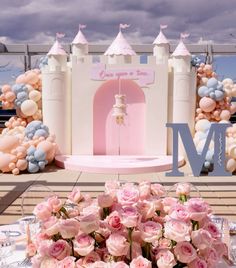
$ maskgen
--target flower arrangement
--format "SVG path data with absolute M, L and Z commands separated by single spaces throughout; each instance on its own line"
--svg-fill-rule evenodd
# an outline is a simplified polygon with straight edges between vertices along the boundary
M 136 268 L 140 267 L 147 268 L 157 267 L 162 268 L 182 267 L 197 268 L 214 268 L 223 255 L 227 256 L 227 246 L 222 241 L 222 235 L 218 228 L 211 220 L 211 209 L 208 203 L 200 198 L 190 198 L 190 184 L 177 184 L 176 190 L 177 198 L 167 196 L 164 187 L 159 184 L 152 184 L 146 180 L 136 185 L 129 182 L 121 186 L 118 181 L 105 183 L 105 193 L 99 194 L 96 200 L 84 195 L 75 187 L 64 204 L 56 195 L 35 206 L 34 213 L 41 224 L 40 231 L 27 246 L 28 254 L 32 256 L 33 267 L 82 268 L 86 267 L 93 268 Z

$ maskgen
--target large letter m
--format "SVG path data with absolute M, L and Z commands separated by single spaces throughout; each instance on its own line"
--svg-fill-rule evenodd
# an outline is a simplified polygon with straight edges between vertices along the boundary
M 228 127 L 232 125 L 229 124 L 213 123 L 210 128 L 207 137 L 204 147 L 201 154 L 198 153 L 194 144 L 193 139 L 191 133 L 187 124 L 183 123 L 167 123 L 166 126 L 172 128 L 173 134 L 173 167 L 172 171 L 166 174 L 166 176 L 184 176 L 184 173 L 178 170 L 178 162 L 179 148 L 178 144 L 180 135 L 184 148 L 190 165 L 194 176 L 199 176 L 201 172 L 211 140 L 214 139 L 214 168 L 212 172 L 210 172 L 210 176 L 228 176 L 233 175 L 225 170 L 225 132 Z

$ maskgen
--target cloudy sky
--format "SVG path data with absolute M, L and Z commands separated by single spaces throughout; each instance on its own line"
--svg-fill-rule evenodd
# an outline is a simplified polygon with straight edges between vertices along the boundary
M 129 29 L 125 30 L 125 35 L 131 44 L 138 43 L 152 43 L 159 31 L 159 24 L 168 24 L 168 29 L 165 30 L 166 35 L 171 42 L 176 43 L 181 32 L 189 32 L 190 36 L 186 42 L 192 43 L 196 43 L 201 39 L 217 43 L 236 43 L 236 0 L 0 0 L 0 41 L 7 44 L 12 43 L 36 43 L 40 44 L 51 43 L 54 41 L 56 32 L 64 32 L 66 35 L 62 42 L 71 42 L 78 31 L 79 24 L 86 24 L 87 26 L 84 33 L 90 43 L 102 43 L 109 44 L 114 38 L 118 31 L 118 27 L 120 23 L 126 23 L 131 25 Z M 7 68 L 0 68 L 0 84 L 16 79 L 14 77 L 23 71 L 23 58 L 0 56 L 0 65 L 9 64 Z M 223 77 L 231 77 L 236 79 L 236 57 L 228 57 L 216 58 L 215 65 L 216 71 Z
M 188 31 L 191 34 L 188 42 L 196 42 L 201 38 L 211 40 L 218 43 L 226 43 L 236 41 L 236 0 L 126 0 L 23 0 L 0 0 L 0 40 L 6 43 L 20 43 L 24 42 L 35 43 L 48 43 L 53 41 L 56 32 L 62 32 L 66 33 L 65 42 L 70 42 L 73 38 L 77 31 L 79 23 L 87 24 L 87 28 L 85 32 L 87 39 L 92 43 L 102 42 L 106 43 L 113 39 L 117 32 L 119 23 L 127 23 L 131 25 L 126 34 L 127 38 L 133 43 L 151 43 L 159 31 L 159 23 L 170 25 L 166 31 L 167 37 L 171 40 L 178 40 L 180 32 Z M 229 35 L 231 34 L 235 35 L 235 39 Z

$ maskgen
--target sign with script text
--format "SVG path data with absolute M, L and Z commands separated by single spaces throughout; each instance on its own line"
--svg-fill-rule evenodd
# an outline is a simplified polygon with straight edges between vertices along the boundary
M 118 69 L 120 68 L 114 69 L 106 69 L 106 65 L 104 64 L 94 64 L 91 71 L 91 79 L 94 80 L 99 80 L 97 81 L 105 80 L 103 81 L 114 79 L 126 79 L 137 80 L 137 84 L 142 87 L 143 85 L 143 87 L 149 84 L 154 84 L 155 74 L 154 70 L 150 69 L 133 67 L 134 68 L 126 68 Z

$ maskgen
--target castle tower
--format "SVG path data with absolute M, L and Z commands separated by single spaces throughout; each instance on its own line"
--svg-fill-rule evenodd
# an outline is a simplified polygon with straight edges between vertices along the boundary
M 160 29 L 160 31 L 158 35 L 154 41 L 153 43 L 154 47 L 153 50 L 153 54 L 156 58 L 158 60 L 156 61 L 161 63 L 166 61 L 167 62 L 169 58 L 169 42 L 163 33 L 162 29 Z
M 70 99 L 71 101 L 70 92 L 70 71 L 67 66 L 67 54 L 57 39 L 54 44 L 50 50 L 48 54 L 48 65 L 44 66 L 42 72 L 42 92 L 43 114 L 43 121 L 49 128 L 51 133 L 56 135 L 56 139 L 59 149 L 58 153 L 63 154 L 71 154 L 71 136 L 70 132 L 71 126 L 71 122 Z
M 84 56 L 88 54 L 88 42 L 81 30 L 80 28 L 77 34 L 72 42 L 72 55 L 74 55 L 78 57 L 80 57 Z
M 173 123 L 187 123 L 192 133 L 193 133 L 194 121 L 194 115 L 196 102 L 195 98 L 195 83 L 193 82 L 195 78 L 194 74 L 191 69 L 191 55 L 181 39 L 178 45 L 172 55 L 173 59 L 173 76 L 174 74 L 173 83 Z M 182 144 L 180 144 L 179 151 L 180 154 L 185 155 L 185 153 L 183 149 Z
M 131 57 L 137 54 L 135 52 L 125 38 L 120 30 L 118 34 L 112 43 L 109 47 L 104 54 L 104 55 L 108 56 L 108 63 L 111 64 L 127 63 L 131 63 Z

